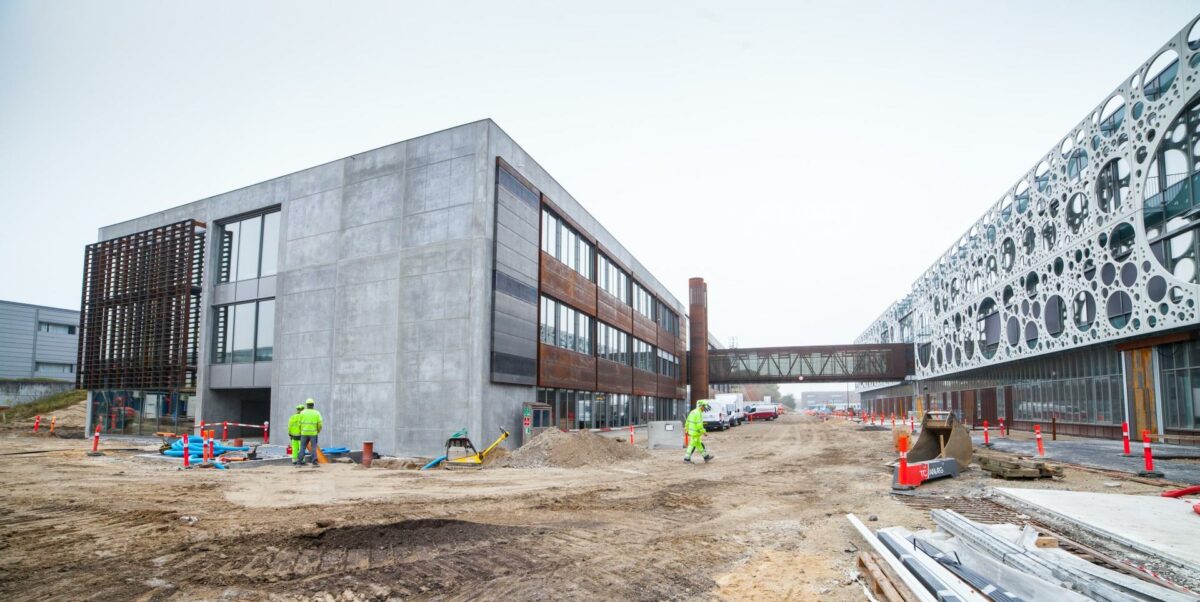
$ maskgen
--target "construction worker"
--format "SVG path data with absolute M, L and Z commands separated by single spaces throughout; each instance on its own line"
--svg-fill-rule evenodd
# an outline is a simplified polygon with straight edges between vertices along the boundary
M 295 407 L 296 412 L 289 417 L 288 426 L 288 434 L 290 439 L 291 447 L 292 463 L 294 466 L 298 465 L 301 450 L 300 445 L 301 434 L 299 421 L 300 415 L 305 408 L 304 404 L 300 404 Z
M 312 456 L 312 466 L 317 468 L 318 435 L 323 428 L 322 415 L 314 408 L 315 402 L 310 398 L 306 400 L 304 410 L 300 412 L 298 421 L 301 435 L 300 443 L 301 453 L 298 466 L 304 465 L 308 456 Z
M 685 426 L 685 430 L 689 438 L 689 444 L 684 461 L 690 463 L 694 451 L 698 451 L 702 456 L 706 463 L 714 457 L 707 453 L 703 444 L 702 439 L 705 433 L 704 420 L 704 412 L 709 409 L 709 404 L 708 400 L 699 400 L 696 407 L 687 415 Z

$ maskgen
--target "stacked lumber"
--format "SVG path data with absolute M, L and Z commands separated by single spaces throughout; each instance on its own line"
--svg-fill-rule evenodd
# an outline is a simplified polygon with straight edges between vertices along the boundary
M 913 602 L 915 598 L 901 581 L 893 577 L 887 565 L 876 553 L 869 551 L 860 551 L 857 557 L 857 565 L 861 573 L 865 578 L 872 594 L 881 600 L 888 602 Z
M 1044 461 L 1033 459 L 1023 459 L 995 454 L 984 454 L 977 451 L 974 459 L 982 470 L 1000 478 L 1007 479 L 1046 478 L 1063 477 L 1062 467 L 1049 464 Z

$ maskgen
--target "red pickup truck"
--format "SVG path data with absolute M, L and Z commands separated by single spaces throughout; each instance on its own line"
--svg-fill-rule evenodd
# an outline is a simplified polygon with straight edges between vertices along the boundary
M 777 406 L 770 404 L 759 404 L 761 405 L 746 406 L 745 410 L 746 416 L 748 421 L 769 420 L 775 420 L 779 415 Z

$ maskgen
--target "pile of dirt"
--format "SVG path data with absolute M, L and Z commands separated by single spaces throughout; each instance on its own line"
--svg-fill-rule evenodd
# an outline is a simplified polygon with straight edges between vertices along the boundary
M 649 457 L 648 451 L 620 440 L 604 437 L 589 431 L 581 431 L 577 433 L 568 433 L 555 429 L 550 429 L 537 436 L 528 443 L 496 463 L 500 466 L 519 468 L 554 467 L 576 468 L 586 466 L 603 465 L 619 461 L 643 459 Z

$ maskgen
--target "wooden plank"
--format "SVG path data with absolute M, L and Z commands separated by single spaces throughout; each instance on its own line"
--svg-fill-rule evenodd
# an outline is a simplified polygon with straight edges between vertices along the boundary
M 873 552 L 865 551 L 860 551 L 858 558 L 858 566 L 862 568 L 871 588 L 872 593 L 889 602 L 905 602 L 905 600 L 892 582 L 883 571 Z

